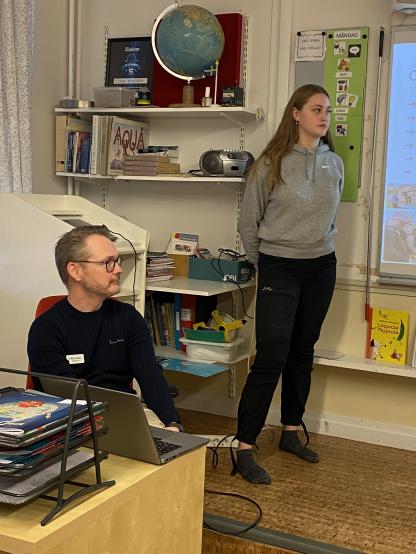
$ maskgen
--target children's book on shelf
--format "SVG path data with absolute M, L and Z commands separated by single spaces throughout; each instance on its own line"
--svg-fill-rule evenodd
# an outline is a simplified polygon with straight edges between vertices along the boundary
M 168 244 L 167 250 L 168 254 L 178 254 L 190 256 L 194 255 L 198 245 L 199 236 L 195 234 L 187 233 L 175 232 L 171 234 L 169 245 Z
M 143 149 L 148 147 L 149 141 L 149 125 L 144 122 L 112 116 L 109 129 L 107 164 L 107 174 L 112 175 L 119 175 L 123 173 L 123 161 L 126 156 L 134 156 L 140 153 Z
M 409 312 L 380 308 L 375 307 L 371 309 L 371 315 L 368 327 L 367 350 L 367 357 L 373 360 L 401 365 L 406 365 L 406 358 L 408 342 Z

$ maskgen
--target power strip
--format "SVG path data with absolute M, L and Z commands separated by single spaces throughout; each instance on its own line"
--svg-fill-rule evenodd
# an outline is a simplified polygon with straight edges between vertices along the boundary
M 216 447 L 220 447 L 229 448 L 233 442 L 234 441 L 235 441 L 234 437 L 232 436 L 227 437 L 227 435 L 202 435 L 198 433 L 198 435 L 203 437 L 209 440 L 210 441 L 207 446 L 215 448 Z M 237 446 L 237 442 L 234 442 L 233 446 Z

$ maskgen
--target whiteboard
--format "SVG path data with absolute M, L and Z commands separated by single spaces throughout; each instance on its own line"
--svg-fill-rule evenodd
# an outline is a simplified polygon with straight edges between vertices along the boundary
M 381 277 L 392 279 L 396 278 L 407 279 L 413 284 L 416 280 L 416 33 L 414 27 L 402 27 L 392 29 L 390 82 L 389 88 L 388 117 L 384 177 L 379 267 Z

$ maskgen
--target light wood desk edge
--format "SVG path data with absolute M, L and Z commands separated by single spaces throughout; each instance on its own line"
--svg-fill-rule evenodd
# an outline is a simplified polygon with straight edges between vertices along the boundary
M 103 480 L 116 479 L 116 485 L 84 499 L 77 504 L 70 505 L 61 515 L 43 528 L 39 523 L 52 507 L 52 502 L 42 499 L 38 499 L 24 506 L 16 507 L 0 504 L 0 552 L 9 552 L 19 554 L 36 554 L 131 553 L 148 553 L 195 554 L 201 552 L 202 536 L 203 497 L 205 470 L 205 447 L 201 447 L 160 467 L 112 455 L 101 463 Z M 94 482 L 94 470 L 90 469 L 74 477 L 75 481 Z

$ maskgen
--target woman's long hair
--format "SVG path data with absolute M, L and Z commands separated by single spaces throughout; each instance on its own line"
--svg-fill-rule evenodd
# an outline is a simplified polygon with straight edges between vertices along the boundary
M 282 181 L 281 170 L 282 160 L 285 156 L 299 140 L 299 131 L 293 116 L 293 112 L 294 108 L 300 111 L 312 95 L 319 94 L 324 94 L 329 98 L 329 94 L 323 87 L 313 84 L 305 84 L 294 91 L 285 109 L 283 116 L 276 132 L 256 161 L 250 168 L 250 174 L 255 171 L 261 159 L 268 168 L 266 183 L 270 191 L 273 190 L 274 186 Z M 323 143 L 327 144 L 332 151 L 334 150 L 332 140 L 328 129 L 326 134 L 321 139 Z

